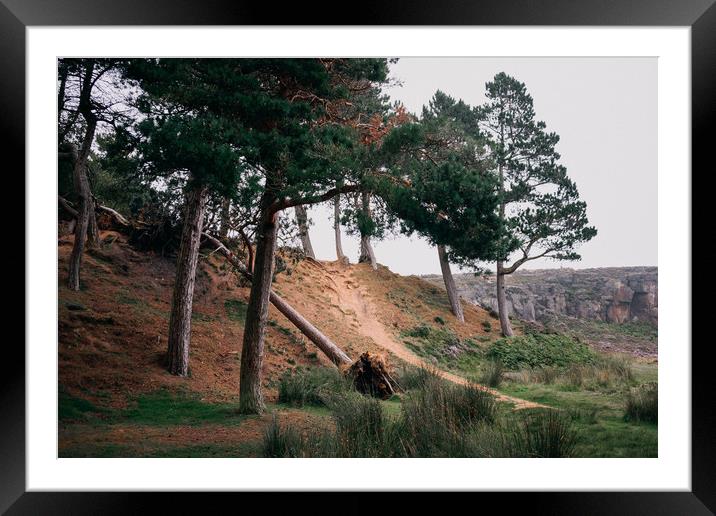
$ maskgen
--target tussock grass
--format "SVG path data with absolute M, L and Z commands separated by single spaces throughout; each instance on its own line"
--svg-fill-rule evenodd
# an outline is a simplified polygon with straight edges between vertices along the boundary
M 264 437 L 263 452 L 266 456 L 369 457 L 447 457 L 492 456 L 496 452 L 487 445 L 497 441 L 484 439 L 481 433 L 496 421 L 498 414 L 497 403 L 493 395 L 476 386 L 460 386 L 449 383 L 425 370 L 410 373 L 417 379 L 416 387 L 404 395 L 399 414 L 387 415 L 385 402 L 353 392 L 339 392 L 324 396 L 325 405 L 331 410 L 335 425 L 335 431 L 313 432 L 301 437 L 296 431 L 280 427 L 275 420 Z
M 481 374 L 479 378 L 480 382 L 483 384 L 494 388 L 499 387 L 502 381 L 504 373 L 504 368 L 500 359 L 494 360 L 495 359 L 486 361 L 483 365 Z
M 345 378 L 338 369 L 326 367 L 317 367 L 313 368 L 298 368 L 292 371 L 285 371 L 279 381 L 279 389 L 278 402 L 299 407 L 306 405 L 312 405 L 317 406 L 326 405 L 326 397 L 333 394 L 351 391 L 352 387 L 350 381 Z
M 278 422 L 278 418 L 274 415 L 270 424 L 267 428 L 264 435 L 262 447 L 262 455 L 269 458 L 286 457 L 298 457 L 302 456 L 306 447 L 299 433 L 293 427 L 289 426 L 282 427 Z
M 658 423 L 658 384 L 651 382 L 630 390 L 626 397 L 625 404 L 625 413 L 624 418 L 626 421 Z
M 441 379 L 440 378 L 438 370 L 433 367 L 417 367 L 408 365 L 397 370 L 394 376 L 400 388 L 404 391 L 423 388 L 428 382 Z
M 570 416 L 552 409 L 533 411 L 523 411 L 517 418 L 517 424 L 507 429 L 504 440 L 506 456 L 513 457 L 565 458 L 573 456 L 578 439 L 578 433 Z

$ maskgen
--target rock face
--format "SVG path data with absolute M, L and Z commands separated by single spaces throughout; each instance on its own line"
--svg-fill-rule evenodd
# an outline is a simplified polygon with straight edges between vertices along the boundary
M 596 320 L 619 324 L 631 321 L 647 322 L 656 326 L 658 322 L 658 267 L 625 267 L 621 268 L 573 269 L 550 269 L 518 271 L 506 277 L 506 291 L 509 314 L 528 321 L 543 321 L 551 315 L 565 315 L 582 319 Z M 477 277 L 471 274 L 457 274 L 455 278 L 458 290 L 463 298 L 490 309 L 497 310 L 494 276 Z M 429 276 L 424 279 L 436 282 L 442 281 L 439 276 Z

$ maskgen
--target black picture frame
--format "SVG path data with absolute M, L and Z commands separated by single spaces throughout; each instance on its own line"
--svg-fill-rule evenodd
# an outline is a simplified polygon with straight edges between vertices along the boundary
M 714 137 L 716 48 L 716 0 L 583 0 L 485 0 L 468 3 L 462 0 L 377 2 L 373 0 L 362 1 L 350 16 L 334 2 L 279 4 L 238 0 L 61 0 L 0 0 L 0 131 L 8 156 L 19 158 L 14 166 L 5 168 L 5 192 L 12 192 L 18 203 L 16 213 L 24 213 L 25 171 L 25 28 L 33 25 L 282 25 L 286 24 L 335 25 L 422 25 L 687 26 L 691 27 L 692 59 L 692 180 L 706 173 Z M 712 514 L 716 509 L 716 454 L 714 384 L 709 358 L 710 339 L 692 345 L 692 492 L 480 493 L 480 504 L 504 504 L 509 497 L 509 508 L 526 507 L 533 513 L 566 514 Z M 0 510 L 9 514 L 128 514 L 148 510 L 146 493 L 25 493 L 25 354 L 17 339 L 5 339 L 0 394 Z M 155 494 L 164 512 L 189 512 L 195 500 L 183 495 Z M 320 504 L 334 512 L 358 511 L 360 494 L 354 493 L 337 500 L 325 500 Z M 32 274 L 25 266 L 25 224 L 8 266 Z M 272 511 L 290 503 L 293 511 L 307 500 L 306 494 L 295 493 L 289 499 L 272 497 Z M 707 218 L 706 203 L 697 202 L 698 195 L 707 195 L 693 188 L 692 223 Z M 245 508 L 257 503 L 253 494 L 225 494 L 219 498 L 235 505 L 239 496 Z M 692 301 L 692 320 L 704 320 L 706 307 Z M 451 501 L 452 508 L 467 503 L 462 495 Z M 413 494 L 411 503 L 424 504 L 422 494 Z M 17 310 L 26 307 L 13 296 Z

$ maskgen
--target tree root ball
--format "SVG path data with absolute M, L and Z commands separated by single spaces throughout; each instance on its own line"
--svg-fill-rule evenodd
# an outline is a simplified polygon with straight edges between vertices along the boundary
M 381 357 L 365 351 L 346 371 L 345 375 L 352 380 L 354 386 L 359 392 L 383 399 L 387 399 L 394 395 L 399 389 L 397 382 L 393 379 L 389 372 L 385 362 Z

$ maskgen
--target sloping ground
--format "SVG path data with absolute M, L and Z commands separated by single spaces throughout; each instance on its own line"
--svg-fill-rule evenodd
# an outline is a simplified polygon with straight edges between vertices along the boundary
M 163 367 L 174 272 L 173 260 L 149 253 L 140 253 L 132 249 L 120 233 L 102 232 L 103 247 L 86 255 L 83 268 L 83 290 L 74 293 L 65 287 L 67 266 L 72 241 L 71 237 L 60 239 L 58 251 L 59 313 L 59 384 L 69 394 L 83 397 L 101 405 L 123 406 L 135 395 L 165 388 L 194 391 L 207 401 L 231 401 L 237 398 L 243 324 L 249 289 L 222 259 L 206 250 L 200 264 L 195 294 L 189 379 L 170 376 Z M 459 324 L 451 314 L 444 291 L 414 276 L 402 277 L 381 266 L 377 272 L 365 264 L 354 265 L 304 260 L 277 277 L 273 289 L 355 359 L 364 351 L 381 354 L 394 366 L 404 362 L 416 365 L 427 364 L 400 341 L 400 334 L 422 324 L 439 324 L 462 338 L 477 338 L 485 344 L 499 335 L 488 329 L 491 318 L 486 311 L 465 303 L 466 324 Z M 271 307 L 263 374 L 267 400 L 276 399 L 278 378 L 283 371 L 302 365 L 330 364 L 327 358 L 275 309 Z M 448 372 L 441 372 L 447 379 L 462 383 L 464 378 Z M 523 407 L 522 400 L 508 399 Z

